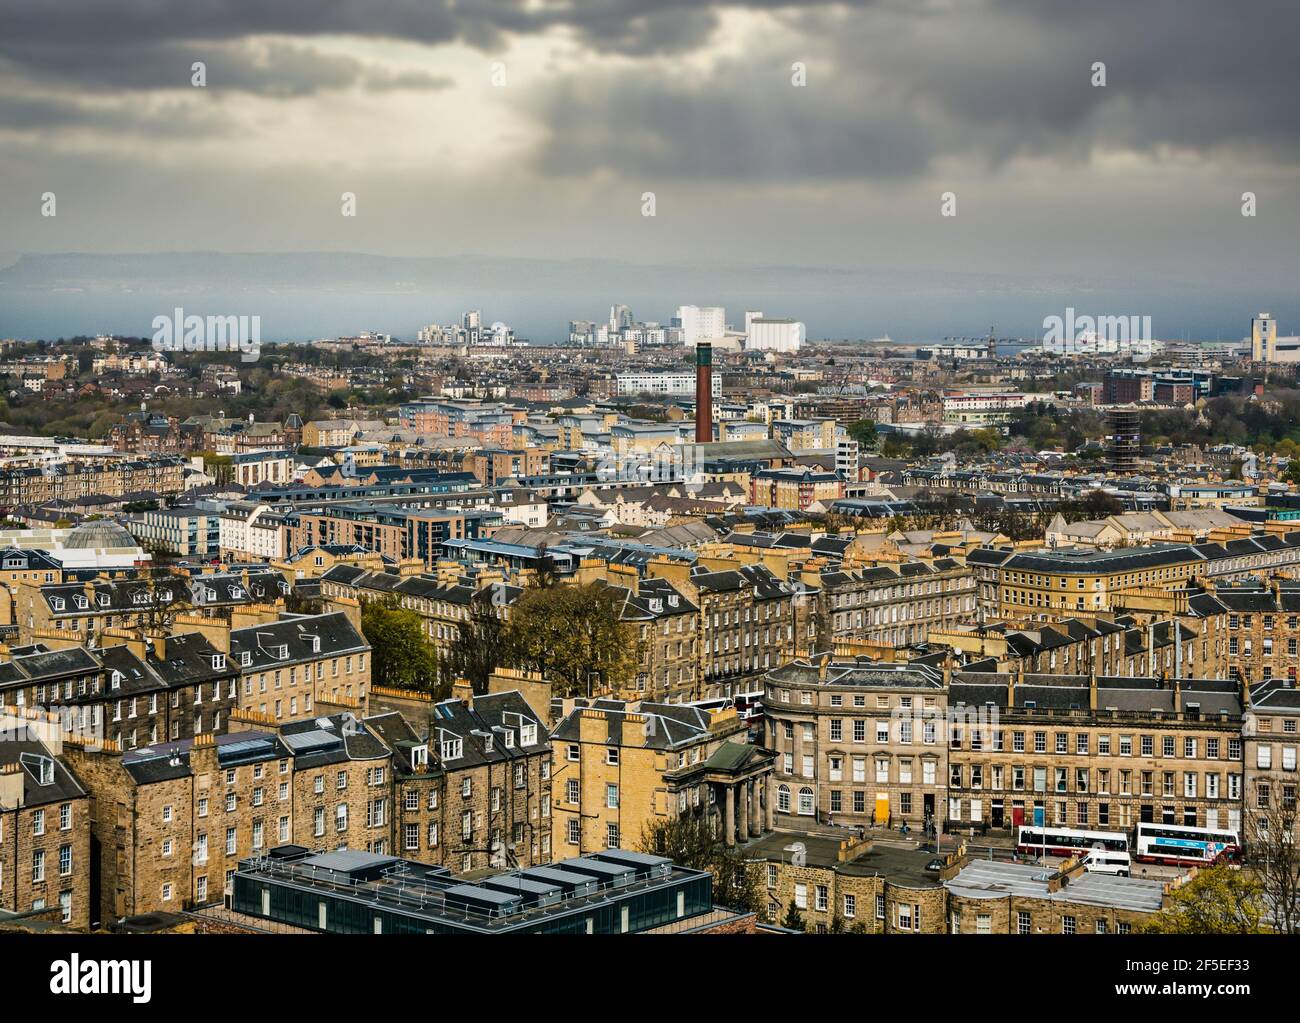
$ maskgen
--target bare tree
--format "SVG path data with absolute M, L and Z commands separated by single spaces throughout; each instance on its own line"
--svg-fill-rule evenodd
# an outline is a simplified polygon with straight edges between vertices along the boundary
M 1297 840 L 1297 829 L 1300 819 L 1294 783 L 1277 784 L 1274 779 L 1255 782 L 1255 809 L 1249 811 L 1245 827 L 1250 867 L 1261 885 L 1275 931 L 1291 935 L 1300 933 L 1300 845 Z

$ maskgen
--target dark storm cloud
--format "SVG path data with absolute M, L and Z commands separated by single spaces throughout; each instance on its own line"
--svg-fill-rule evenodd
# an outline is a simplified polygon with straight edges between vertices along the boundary
M 275 96 L 297 96 L 356 85 L 369 89 L 438 87 L 440 79 L 411 74 L 391 78 L 346 57 L 321 55 L 305 45 L 247 46 L 251 36 L 280 35 L 304 41 L 327 34 L 495 48 L 511 37 L 565 28 L 590 49 L 648 58 L 649 76 L 630 68 L 623 82 L 601 80 L 600 91 L 558 86 L 552 102 L 535 108 L 567 129 L 576 116 L 559 108 L 577 95 L 582 115 L 593 120 L 585 145 L 601 148 L 599 163 L 620 168 L 644 159 L 646 140 L 624 130 L 619 120 L 631 109 L 651 116 L 645 132 L 671 147 L 660 158 L 686 173 L 716 174 L 714 154 L 670 151 L 675 137 L 690 139 L 700 118 L 684 108 L 701 100 L 718 116 L 747 123 L 769 108 L 773 131 L 798 134 L 798 122 L 849 136 L 822 144 L 812 159 L 817 172 L 894 174 L 922 157 L 967 151 L 995 160 L 1020 152 L 1085 153 L 1096 144 L 1138 148 L 1167 144 L 1202 151 L 1238 142 L 1289 152 L 1300 135 L 1300 64 L 1288 50 L 1300 27 L 1300 6 L 1291 0 L 1141 0 L 863 0 L 834 4 L 797 0 L 741 0 L 726 5 L 700 0 L 337 0 L 214 0 L 49 0 L 40 4 L 9 4 L 0 19 L 0 57 L 38 81 L 107 90 L 159 89 L 187 79 L 190 62 L 206 59 L 213 84 Z M 771 61 L 788 43 L 790 60 L 809 56 L 798 51 L 818 44 L 830 59 L 810 88 L 824 109 L 810 113 L 788 97 L 773 97 L 726 66 L 704 80 L 676 80 L 664 56 L 690 53 L 715 41 L 722 11 L 774 11 L 788 28 L 755 50 L 753 61 Z M 878 124 L 870 107 L 855 118 L 854 103 L 886 99 L 897 114 L 919 122 L 913 129 Z M 1087 87 L 1088 65 L 1105 60 L 1110 84 L 1104 90 Z M 555 169 L 573 161 L 573 155 L 547 150 L 542 165 Z M 770 177 L 783 177 L 790 161 L 778 151 L 771 161 Z M 664 98 L 659 110 L 636 96 L 650 85 Z M 750 158 L 743 177 L 765 176 L 760 163 Z M 904 148 L 898 154 L 878 151 L 891 140 Z M 769 67 L 776 83 L 789 75 Z
M 1197 0 L 1098 0 L 1094 3 L 975 0 L 958 4 L 881 3 L 866 11 L 829 6 L 780 11 L 790 33 L 696 76 L 663 67 L 559 82 L 537 100 L 539 119 L 551 129 L 537 162 L 548 175 L 602 168 L 628 174 L 646 170 L 681 178 L 795 181 L 811 178 L 884 178 L 924 173 L 940 157 L 987 170 L 1023 154 L 1085 163 L 1100 151 L 1156 152 L 1172 148 L 1228 163 L 1293 161 L 1300 147 L 1300 67 L 1287 50 L 1300 25 L 1300 5 L 1275 3 L 1235 5 Z M 809 65 L 807 89 L 790 87 L 790 63 L 803 58 Z M 1106 87 L 1092 86 L 1093 62 L 1105 63 Z M 596 38 L 604 19 L 594 19 L 587 29 Z

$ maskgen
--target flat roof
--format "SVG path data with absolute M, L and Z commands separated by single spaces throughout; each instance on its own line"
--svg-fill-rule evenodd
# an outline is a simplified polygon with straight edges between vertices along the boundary
M 952 894 L 966 898 L 1000 898 L 1014 896 L 1145 912 L 1158 912 L 1162 906 L 1164 886 L 1162 882 L 1086 871 L 1055 892 L 1048 892 L 1047 877 L 1053 873 L 1052 868 L 1035 865 L 982 860 L 972 860 L 953 878 L 942 883 Z

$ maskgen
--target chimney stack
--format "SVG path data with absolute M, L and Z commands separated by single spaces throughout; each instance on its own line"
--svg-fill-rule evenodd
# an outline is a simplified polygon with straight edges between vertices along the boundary
M 711 381 L 712 363 L 712 348 L 710 343 L 698 342 L 696 346 L 696 429 L 695 439 L 697 443 L 709 443 L 713 441 L 712 385 Z

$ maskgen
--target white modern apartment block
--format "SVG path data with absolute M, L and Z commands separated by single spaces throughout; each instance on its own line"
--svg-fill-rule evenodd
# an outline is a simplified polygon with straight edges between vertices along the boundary
M 724 337 L 726 332 L 725 307 L 680 306 L 675 316 L 682 329 L 683 345 L 694 348 L 698 341 Z
M 290 531 L 284 515 L 263 504 L 240 502 L 221 514 L 219 529 L 219 548 L 222 555 L 238 559 L 261 560 L 283 559 L 289 555 Z
M 639 372 L 621 373 L 616 376 L 617 394 L 621 396 L 630 396 L 645 393 L 668 396 L 695 396 L 696 377 L 694 371 L 671 371 L 667 372 Z M 721 396 L 721 381 L 720 374 L 713 374 L 711 380 L 711 388 L 714 399 Z

